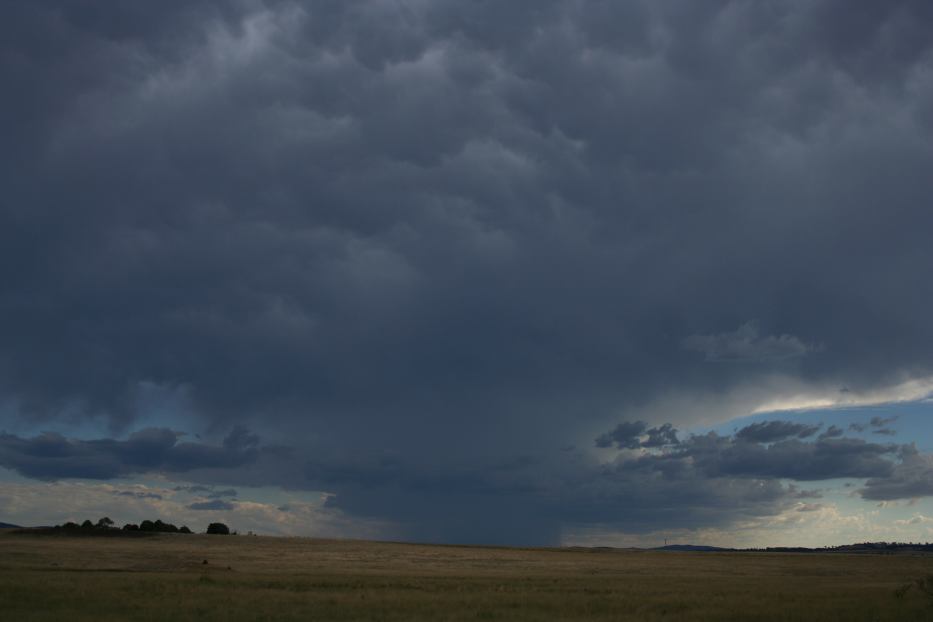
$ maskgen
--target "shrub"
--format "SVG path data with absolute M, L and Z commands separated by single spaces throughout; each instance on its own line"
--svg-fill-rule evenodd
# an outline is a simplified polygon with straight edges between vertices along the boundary
M 127 524 L 122 527 L 123 531 L 139 531 L 140 529 L 139 525 L 133 524 Z

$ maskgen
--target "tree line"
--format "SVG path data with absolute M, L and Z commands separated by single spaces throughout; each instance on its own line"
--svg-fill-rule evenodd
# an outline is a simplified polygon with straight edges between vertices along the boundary
M 116 531 L 131 532 L 192 534 L 192 530 L 185 525 L 178 527 L 171 523 L 166 523 L 159 519 L 154 520 L 144 520 L 138 524 L 132 523 L 125 524 L 122 528 L 118 528 L 113 520 L 108 517 L 102 517 L 95 523 L 89 520 L 85 520 L 81 523 L 69 522 L 53 527 L 54 530 L 64 531 L 85 532 L 93 533 L 100 532 L 112 533 Z M 205 532 L 206 534 L 227 535 L 231 534 L 229 527 L 223 523 L 214 522 L 209 524 Z

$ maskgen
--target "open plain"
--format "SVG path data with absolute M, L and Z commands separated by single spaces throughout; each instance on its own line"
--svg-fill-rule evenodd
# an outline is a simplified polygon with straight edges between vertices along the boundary
M 266 537 L 161 535 L 138 538 L 108 538 L 16 535 L 0 534 L 0 619 L 7 620 L 527 620 L 933 620 L 933 599 L 913 583 L 933 573 L 932 556 L 745 553 L 685 553 L 627 550 L 489 548 Z

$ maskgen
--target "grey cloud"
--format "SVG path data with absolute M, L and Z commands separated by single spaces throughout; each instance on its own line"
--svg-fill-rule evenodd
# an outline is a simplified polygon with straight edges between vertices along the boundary
M 814 499 L 823 498 L 823 492 L 819 490 L 798 490 L 794 489 L 793 496 L 797 499 Z
M 678 444 L 677 431 L 669 422 L 660 426 L 648 429 L 646 423 L 641 421 L 634 422 L 623 422 L 617 425 L 614 429 L 599 436 L 595 439 L 595 445 L 601 448 L 612 447 L 634 449 L 641 447 L 652 448 Z
M 633 449 L 641 446 L 641 442 L 640 438 L 647 428 L 647 423 L 640 421 L 633 422 L 623 422 L 619 424 L 612 430 L 603 434 L 596 438 L 595 443 L 597 447 L 605 448 L 615 446 L 619 448 L 624 448 Z
M 0 466 L 14 470 L 26 476 L 42 479 L 74 478 L 109 479 L 141 473 L 154 472 L 182 473 L 207 468 L 234 468 L 252 462 L 257 458 L 258 450 L 252 446 L 244 448 L 239 443 L 229 443 L 229 438 L 238 439 L 242 432 L 236 429 L 225 440 L 223 446 L 217 446 L 179 441 L 179 433 L 166 429 L 153 428 L 134 432 L 126 440 L 105 439 L 85 441 L 69 439 L 55 433 L 45 433 L 32 438 L 23 438 L 9 434 L 0 434 Z
M 813 481 L 837 478 L 853 478 L 886 477 L 892 473 L 894 466 L 893 459 L 899 451 L 899 446 L 874 444 L 857 439 L 826 439 L 813 442 L 806 442 L 795 439 L 780 441 L 767 446 L 744 442 L 733 443 L 730 439 L 712 435 L 695 438 L 683 455 L 695 460 L 698 467 L 710 476 L 725 475 L 784 478 L 802 481 Z
M 213 488 L 212 486 L 200 485 L 185 485 L 183 486 L 176 486 L 172 489 L 177 492 L 186 492 L 193 493 L 206 492 L 210 492 Z
M 867 423 L 861 422 L 854 422 L 849 425 L 849 430 L 861 433 L 871 429 L 872 434 L 885 435 L 896 435 L 896 430 L 885 426 L 896 421 L 898 417 L 897 415 L 888 417 L 872 417 Z
M 209 498 L 235 497 L 238 495 L 238 491 L 232 488 L 221 489 L 217 490 L 214 486 L 206 485 L 185 485 L 181 486 L 176 486 L 172 489 L 177 492 L 185 492 L 193 494 L 201 494 Z M 224 446 L 231 444 L 225 441 Z
M 540 541 L 561 525 L 596 525 L 632 531 L 704 525 L 727 525 L 741 518 L 774 514 L 799 504 L 799 500 L 821 498 L 822 492 L 781 484 L 786 480 L 805 482 L 845 478 L 868 479 L 866 490 L 879 490 L 883 482 L 893 484 L 911 457 L 907 446 L 833 437 L 806 440 L 818 430 L 802 426 L 779 436 L 770 437 L 770 445 L 712 433 L 688 438 L 633 457 L 623 451 L 616 462 L 603 466 L 562 452 L 564 464 L 524 460 L 511 469 L 477 468 L 455 472 L 424 472 L 403 459 L 386 457 L 365 463 L 309 463 L 308 479 L 335 493 L 328 503 L 355 514 L 377 515 L 391 497 L 398 501 L 390 515 L 409 538 L 426 524 L 442 524 L 460 539 L 471 541 L 504 541 L 492 535 L 502 516 L 515 521 L 528 521 L 537 527 L 521 537 L 511 532 L 508 539 L 524 542 Z M 624 423 L 605 435 L 606 442 L 622 450 L 639 447 L 645 424 Z M 487 515 L 472 513 L 464 504 L 468 498 L 491 512 Z M 419 532 L 429 540 L 437 532 Z M 820 508 L 812 504 L 800 511 L 812 511 Z
M 160 500 L 164 498 L 161 494 L 141 491 L 114 491 L 113 495 L 117 496 L 130 497 L 140 499 L 147 499 Z
M 571 459 L 560 465 L 551 464 L 545 471 L 529 468 L 509 472 L 479 467 L 463 471 L 427 474 L 408 462 L 395 462 L 390 470 L 364 465 L 316 465 L 308 476 L 335 493 L 328 500 L 328 505 L 355 515 L 378 516 L 393 522 L 400 538 L 421 540 L 452 539 L 464 542 L 518 543 L 557 542 L 562 528 L 575 525 L 600 525 L 632 532 L 701 525 L 727 525 L 736 520 L 778 513 L 793 497 L 793 491 L 776 480 L 747 477 L 709 477 L 685 460 L 668 463 L 642 460 L 600 465 L 587 460 Z
M 238 491 L 231 488 L 226 489 L 209 491 L 206 496 L 210 498 L 235 497 L 238 495 Z
M 676 430 L 671 423 L 666 423 L 661 426 L 649 429 L 646 433 L 648 438 L 641 443 L 642 447 L 653 448 L 675 445 L 679 443 Z
M 796 508 L 796 512 L 812 512 L 822 510 L 825 506 L 822 504 L 802 504 Z
M 759 443 L 767 443 L 781 440 L 791 437 L 803 439 L 816 434 L 822 426 L 818 425 L 801 424 L 785 421 L 765 421 L 752 424 L 741 429 L 735 435 L 737 439 Z M 829 436 L 839 436 L 835 432 Z
M 209 501 L 192 503 L 187 506 L 189 509 L 203 511 L 226 511 L 235 509 L 236 505 L 237 504 L 217 499 Z
M 885 479 L 891 477 L 902 462 L 897 461 L 907 452 L 906 445 L 872 443 L 859 439 L 820 436 L 814 441 L 804 440 L 817 432 L 819 427 L 780 421 L 755 423 L 740 430 L 732 437 L 719 435 L 713 432 L 703 435 L 694 435 L 660 453 L 649 453 L 635 460 L 658 470 L 679 470 L 686 463 L 707 477 L 743 477 L 789 479 L 800 481 L 814 481 L 839 478 L 874 478 Z
M 819 436 L 820 439 L 835 438 L 841 437 L 845 434 L 844 430 L 835 425 L 830 425 L 827 429 L 822 432 Z
M 933 455 L 920 453 L 913 449 L 905 450 L 904 460 L 894 468 L 889 477 L 869 479 L 859 493 L 866 499 L 883 501 L 901 499 L 909 499 L 933 496 Z
M 685 339 L 683 344 L 686 349 L 703 353 L 707 361 L 755 361 L 759 362 L 776 361 L 803 356 L 817 349 L 815 346 L 808 345 L 792 335 L 783 334 L 778 336 L 761 336 L 758 322 L 747 322 L 733 332 L 713 335 L 693 335 Z

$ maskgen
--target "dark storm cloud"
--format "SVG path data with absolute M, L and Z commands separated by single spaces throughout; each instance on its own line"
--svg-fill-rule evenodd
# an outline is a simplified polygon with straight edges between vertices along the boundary
M 707 478 L 744 477 L 783 480 L 810 481 L 840 478 L 886 478 L 892 475 L 900 463 L 897 458 L 912 454 L 909 445 L 871 443 L 860 439 L 820 436 L 812 441 L 804 440 L 816 434 L 821 426 L 799 424 L 783 421 L 763 421 L 741 429 L 733 436 L 722 436 L 713 432 L 703 435 L 693 435 L 677 444 L 665 445 L 665 451 L 644 453 L 624 464 L 642 464 L 663 472 L 681 472 L 686 466 Z M 619 449 L 632 449 L 648 445 L 625 442 L 616 444 Z M 640 422 L 633 424 L 622 422 L 615 430 L 643 427 Z M 602 435 L 597 438 L 597 445 L 608 435 Z M 669 423 L 665 428 L 676 434 Z
M 752 442 L 765 443 L 782 440 L 789 437 L 806 438 L 815 434 L 819 431 L 821 426 L 795 423 L 786 421 L 764 421 L 749 425 L 739 430 L 736 434 L 736 438 Z M 834 435 L 838 435 L 834 430 Z
M 731 439 L 714 435 L 693 437 L 691 444 L 682 451 L 681 456 L 691 458 L 701 470 L 710 476 L 723 475 L 765 477 L 809 481 L 842 478 L 886 477 L 892 473 L 894 465 L 892 460 L 901 449 L 899 445 L 870 443 L 857 439 L 823 439 L 812 442 L 806 442 L 795 439 L 779 441 L 767 446 L 738 439 L 736 443 Z
M 566 516 L 552 507 L 530 512 L 500 492 L 550 479 L 567 480 L 580 469 L 549 454 L 551 447 L 586 444 L 633 408 L 647 408 L 638 436 L 611 432 L 605 446 L 651 449 L 676 444 L 652 404 L 674 392 L 718 396 L 769 385 L 774 376 L 815 388 L 847 386 L 857 393 L 933 374 L 929 246 L 933 110 L 933 10 L 928 2 L 586 2 L 214 2 L 113 3 L 39 0 L 6 3 L 0 11 L 0 72 L 4 95 L 0 133 L 0 399 L 23 421 L 39 430 L 84 417 L 104 417 L 117 433 L 158 422 L 167 410 L 184 412 L 194 431 L 228 430 L 238 423 L 294 448 L 294 460 L 313 458 L 321 481 L 342 481 L 340 503 L 377 515 L 429 492 L 459 514 L 445 535 L 439 509 L 423 514 L 442 540 L 488 515 L 501 514 L 501 538 L 526 533 L 537 519 L 549 535 Z M 204 464 L 219 484 L 230 474 L 220 456 L 256 456 L 256 440 L 246 435 L 195 451 L 164 435 L 121 454 L 53 437 L 2 437 L 4 463 L 32 476 L 112 476 L 156 465 L 181 471 Z M 797 448 L 794 440 L 744 449 L 784 472 L 784 455 L 801 451 L 809 473 L 829 472 L 843 446 Z M 729 517 L 727 493 L 689 479 L 637 507 L 654 508 L 694 489 L 720 501 L 716 521 Z M 308 483 L 261 451 L 262 469 L 238 477 L 294 486 Z M 683 509 L 681 520 L 701 523 L 715 512 Z M 496 467 L 522 455 L 545 456 L 511 470 Z M 396 472 L 442 473 L 434 484 Z M 686 409 L 672 422 L 680 427 L 699 417 Z M 730 468 L 742 473 L 748 456 L 735 454 Z M 577 507 L 596 508 L 600 493 Z M 619 491 L 639 488 L 626 478 Z
M 648 429 L 646 423 L 642 421 L 624 422 L 617 425 L 614 429 L 599 436 L 595 439 L 595 446 L 605 448 L 614 446 L 618 448 L 635 449 L 641 447 L 659 447 L 678 443 L 676 431 L 669 422 L 658 427 Z
M 672 445 L 675 445 L 679 443 L 677 432 L 670 423 L 666 423 L 661 426 L 647 430 L 647 439 L 641 442 L 641 446 L 648 448 L 655 448 Z
M 578 457 L 567 457 L 544 465 L 531 463 L 509 471 L 478 467 L 469 470 L 426 473 L 415 465 L 400 459 L 389 469 L 370 464 L 315 464 L 308 474 L 309 479 L 334 492 L 327 505 L 354 515 L 378 517 L 392 521 L 400 538 L 421 540 L 452 539 L 465 542 L 528 544 L 559 541 L 562 530 L 574 525 L 596 525 L 633 532 L 699 526 L 725 526 L 736 520 L 775 514 L 795 498 L 796 490 L 772 478 L 710 476 L 693 466 L 688 459 L 674 460 L 636 459 L 600 464 Z
M 647 423 L 641 421 L 635 422 L 623 422 L 617 425 L 613 430 L 603 434 L 595 439 L 596 446 L 602 448 L 615 446 L 619 448 L 626 448 L 633 449 L 641 446 L 641 436 L 647 428 Z
M 933 496 L 933 455 L 920 453 L 912 448 L 905 451 L 904 460 L 894 468 L 893 472 L 889 477 L 869 479 L 860 493 L 864 498 L 872 500 L 883 500 L 912 499 Z
M 14 470 L 26 476 L 42 479 L 76 478 L 109 479 L 142 473 L 159 472 L 181 473 L 210 468 L 228 469 L 242 466 L 256 460 L 259 450 L 255 445 L 242 446 L 244 431 L 238 428 L 227 436 L 222 447 L 179 441 L 180 434 L 167 429 L 146 429 L 133 433 L 125 440 L 105 439 L 88 441 L 69 439 L 54 433 L 47 433 L 31 438 L 23 438 L 6 433 L 0 434 L 0 466 Z
M 832 438 L 837 438 L 842 436 L 846 433 L 843 429 L 835 425 L 831 425 L 818 436 L 820 440 Z
M 748 361 L 763 362 L 781 360 L 803 356 L 819 348 L 804 343 L 794 336 L 784 334 L 779 336 L 760 336 L 757 322 L 748 322 L 734 332 L 715 335 L 692 335 L 683 341 L 684 348 L 704 353 L 707 361 Z
M 469 471 L 427 473 L 401 459 L 384 459 L 363 463 L 309 463 L 307 478 L 334 493 L 328 505 L 359 515 L 390 517 L 407 537 L 426 538 L 442 537 L 436 525 L 466 541 L 545 542 L 566 525 L 595 525 L 632 532 L 703 526 L 726 526 L 739 519 L 773 515 L 806 499 L 822 498 L 820 490 L 800 490 L 786 481 L 808 482 L 848 478 L 868 480 L 861 494 L 865 499 L 898 498 L 931 494 L 922 484 L 927 473 L 916 467 L 928 458 L 907 445 L 869 443 L 865 440 L 823 436 L 807 441 L 819 429 L 783 428 L 783 433 L 752 439 L 748 435 L 722 436 L 711 433 L 653 447 L 638 441 L 645 430 L 644 422 L 624 422 L 603 436 L 605 448 L 612 445 L 620 449 L 644 449 L 636 456 L 623 451 L 617 460 L 604 465 L 573 456 L 558 465 L 526 460 L 505 471 L 477 468 Z M 471 503 L 489 510 L 479 516 L 468 511 Z M 530 530 L 520 534 L 509 529 L 513 525 L 528 525 Z M 660 427 L 676 438 L 676 430 L 668 424 Z
M 871 418 L 867 423 L 861 422 L 854 422 L 849 425 L 849 430 L 862 433 L 869 429 L 873 434 L 884 435 L 896 435 L 896 430 L 885 426 L 898 420 L 898 416 L 885 417 L 876 417 Z

